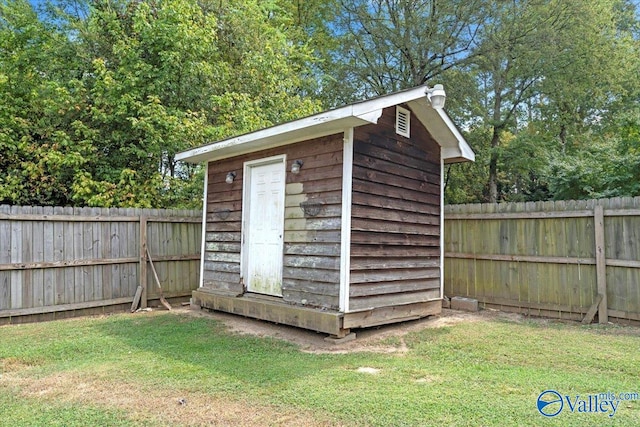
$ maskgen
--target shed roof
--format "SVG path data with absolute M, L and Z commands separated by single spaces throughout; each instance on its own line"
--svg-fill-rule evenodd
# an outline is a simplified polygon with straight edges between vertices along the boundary
M 358 102 L 310 116 L 208 144 L 175 154 L 177 159 L 193 163 L 223 159 L 256 151 L 285 145 L 342 132 L 347 128 L 376 123 L 384 108 L 400 104 L 407 104 L 419 120 L 442 148 L 442 156 L 445 163 L 449 163 L 474 160 L 476 156 L 455 125 L 443 109 L 434 109 L 426 95 L 426 85 L 413 88 Z

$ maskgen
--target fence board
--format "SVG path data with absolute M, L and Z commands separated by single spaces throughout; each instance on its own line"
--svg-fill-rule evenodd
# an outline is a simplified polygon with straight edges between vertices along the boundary
M 161 235 L 164 231 L 162 229 L 164 224 L 157 222 L 149 222 L 148 241 L 151 256 L 156 258 L 161 255 L 164 255 L 167 248 L 166 246 L 162 244 Z M 147 287 L 150 298 L 157 296 L 159 291 L 151 273 L 148 277 Z M 158 262 L 154 264 L 157 273 L 162 283 L 166 283 L 167 279 L 165 269 L 165 263 Z M 158 217 L 158 211 L 154 209 L 151 213 L 152 217 Z
M 55 222 L 50 224 L 52 231 L 52 246 L 53 253 L 51 258 L 52 262 L 57 262 L 62 261 L 64 254 L 64 227 L 65 223 Z M 47 305 L 52 305 L 63 304 L 65 301 L 65 285 L 66 273 L 64 269 L 57 269 L 50 272 L 53 277 L 53 301 Z M 64 207 L 55 207 L 53 212 L 56 214 L 62 214 Z
M 92 222 L 92 233 L 93 237 L 92 244 L 92 250 L 93 258 L 99 258 L 103 256 L 103 247 L 106 243 L 105 241 L 108 237 L 103 234 L 103 222 Z M 102 274 L 103 270 L 103 264 L 92 266 L 93 280 L 93 301 L 105 299 L 103 292 L 103 285 L 104 275 Z M 108 210 L 107 208 L 103 214 L 103 208 L 93 208 L 91 214 L 91 215 L 102 216 L 106 213 L 108 216 Z
M 123 240 L 125 243 L 121 247 L 123 251 L 123 255 L 127 257 L 137 257 L 139 261 L 139 254 L 138 245 L 131 243 L 140 241 L 140 221 L 136 222 L 138 223 L 128 222 L 119 225 L 126 230 Z M 136 290 L 140 283 L 138 279 L 139 265 L 133 264 L 126 264 L 123 266 L 124 272 L 121 282 L 126 286 L 123 291 L 123 295 L 134 295 Z M 128 208 L 124 211 L 126 216 L 137 217 L 139 218 L 140 212 L 136 209 L 132 208 Z
M 85 222 L 83 225 L 82 238 L 83 236 L 83 243 L 81 251 L 81 257 L 84 259 L 93 259 L 97 258 L 93 254 L 94 239 L 93 235 L 94 231 L 93 222 Z M 75 302 L 93 301 L 95 300 L 94 295 L 94 289 L 93 284 L 94 282 L 93 267 L 86 267 L 82 269 L 83 275 L 82 279 L 83 286 L 82 299 Z M 88 216 L 92 213 L 90 208 L 81 208 L 81 214 Z
M 199 282 L 200 239 L 202 214 L 198 211 L 170 210 L 51 207 L 27 207 L 0 205 L 0 318 L 16 321 L 15 316 L 44 319 L 65 317 L 64 311 L 103 309 L 123 306 L 123 301 L 130 303 L 140 280 L 140 245 L 149 228 L 149 247 L 157 260 L 165 297 L 187 297 Z M 151 299 L 158 294 L 156 285 L 148 281 Z M 145 224 L 145 232 L 141 233 L 141 215 L 150 219 Z
M 26 229 L 26 233 L 25 246 L 22 253 L 24 257 L 30 256 L 33 261 L 44 261 L 44 243 L 45 235 L 44 222 L 40 221 L 22 224 Z M 44 303 L 45 276 L 43 270 L 34 270 L 30 280 L 25 276 L 25 285 L 29 288 L 28 291 L 31 298 L 28 298 L 26 307 L 42 307 Z M 43 207 L 35 206 L 31 211 L 41 215 L 43 212 Z M 30 272 L 26 271 L 24 275 L 28 276 Z
M 605 293 L 598 318 L 605 321 L 607 307 L 616 320 L 637 321 L 640 317 L 640 208 L 640 197 L 581 201 L 568 201 L 503 204 L 462 205 L 445 207 L 445 293 L 449 296 L 461 296 L 474 297 L 491 307 L 508 307 L 517 311 L 563 318 L 577 318 L 588 311 L 600 291 Z M 602 233 L 598 236 L 596 210 L 601 210 Z M 596 263 L 603 272 L 599 291 Z M 596 241 L 603 248 L 597 252 Z
M 119 298 L 124 295 L 121 282 L 120 268 L 124 267 L 120 264 L 113 264 L 110 271 L 111 279 L 109 286 L 111 289 L 111 298 Z M 121 233 L 120 229 L 121 223 L 111 222 L 110 225 L 110 240 L 112 249 L 111 253 L 111 257 L 118 258 L 120 257 L 122 252 L 120 239 L 121 237 Z
M 11 224 L 6 221 L 0 221 L 0 264 L 9 263 L 11 260 L 11 247 L 12 241 Z M 10 309 L 12 305 L 11 292 L 11 272 L 4 272 L 0 271 L 0 310 Z M 0 214 L 8 214 L 10 210 L 9 206 L 0 206 Z
M 56 236 L 57 257 L 54 257 L 54 261 L 60 261 L 65 259 L 69 254 L 73 255 L 73 228 L 71 222 L 54 223 L 54 229 L 60 234 L 60 238 Z M 62 273 L 56 272 L 56 285 L 57 297 L 55 305 L 72 303 L 72 298 L 75 281 L 73 273 L 73 269 L 67 268 L 62 268 Z M 71 207 L 57 208 L 53 211 L 57 215 L 65 215 L 69 214 L 73 211 Z
M 43 247 L 42 260 L 48 262 L 53 261 L 55 255 L 54 252 L 54 224 L 49 221 L 43 221 Z M 49 306 L 55 304 L 54 298 L 55 290 L 55 272 L 50 270 L 42 271 L 44 283 L 43 290 L 43 299 L 42 306 Z M 53 215 L 53 207 L 44 207 L 42 212 L 46 215 Z

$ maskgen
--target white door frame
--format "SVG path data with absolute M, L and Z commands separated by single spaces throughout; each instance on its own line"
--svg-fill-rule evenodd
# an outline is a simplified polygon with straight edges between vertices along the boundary
M 284 215 L 285 205 L 286 183 L 286 154 L 278 155 L 245 162 L 243 168 L 242 214 L 241 237 L 240 276 L 246 291 L 247 287 L 247 273 L 248 263 L 247 259 L 249 251 L 247 245 L 249 238 L 246 234 L 248 230 L 251 202 L 251 168 L 264 165 L 271 164 L 281 163 L 284 172 L 283 177 L 283 188 L 282 195 L 283 217 L 281 223 L 282 230 L 281 231 L 284 235 Z

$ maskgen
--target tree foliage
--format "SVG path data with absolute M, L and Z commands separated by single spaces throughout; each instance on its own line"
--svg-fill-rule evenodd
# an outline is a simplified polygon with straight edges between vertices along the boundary
M 69 54 L 69 41 L 62 35 L 58 34 L 41 21 L 26 1 L 21 0 L 9 3 L 0 3 L 0 107 L 0 171 L 0 201 L 27 204 L 31 203 L 46 204 L 64 203 L 70 197 L 70 190 L 67 185 L 77 171 L 82 169 L 94 149 L 81 136 L 86 128 L 78 119 L 84 106 L 77 103 L 77 92 L 83 92 L 76 85 L 63 83 L 69 76 L 66 66 L 74 60 Z
M 103 206 L 140 206 L 144 207 L 198 205 L 201 193 L 201 181 L 192 179 L 198 168 L 175 165 L 175 152 L 234 134 L 246 132 L 318 111 L 319 103 L 300 94 L 313 85 L 306 70 L 315 61 L 305 43 L 293 43 L 271 15 L 270 7 L 259 2 L 234 1 L 156 0 L 141 2 L 122 0 L 95 0 L 72 10 L 67 6 L 52 10 L 54 19 L 47 20 L 37 15 L 27 2 L 21 0 L 2 3 L 1 33 L 3 49 L 0 53 L 2 102 L 10 107 L 0 117 L 1 166 L 9 172 L 0 181 L 0 202 L 27 204 L 69 204 Z
M 572 164 L 571 157 L 589 157 L 591 138 L 617 138 L 611 130 L 605 133 L 600 124 L 638 102 L 639 67 L 638 15 L 631 0 L 518 0 L 505 2 L 438 0 L 423 1 L 393 0 L 364 1 L 342 0 L 340 18 L 331 25 L 340 44 L 328 62 L 330 71 L 341 78 L 337 92 L 351 98 L 384 93 L 423 83 L 443 82 L 449 95 L 448 111 L 465 131 L 477 154 L 477 165 L 453 165 L 448 170 L 446 200 L 459 202 L 513 200 L 537 200 L 567 196 L 559 190 L 557 171 L 563 157 L 566 164 Z M 603 174 L 616 168 L 600 170 L 597 179 L 601 182 L 612 181 Z M 613 158 L 600 159 L 613 165 Z M 616 144 L 610 140 L 606 145 L 613 148 Z M 575 193 L 575 197 L 586 197 L 584 193 Z
M 452 203 L 640 195 L 640 25 L 634 0 L 518 0 L 497 2 L 485 0 L 306 0 L 52 0 L 37 11 L 27 0 L 0 0 L 0 171 L 0 203 L 24 204 L 163 207 L 200 206 L 202 167 L 175 163 L 176 152 L 306 115 L 321 109 L 421 84 L 444 83 L 448 94 L 447 109 L 476 152 L 476 163 L 447 166 L 445 199 Z
M 479 42 L 478 33 L 484 22 L 487 2 L 483 0 L 414 1 L 410 0 L 340 0 L 338 17 L 330 24 L 338 43 L 327 71 L 336 77 L 337 87 L 328 86 L 328 90 L 340 94 L 343 100 L 380 95 L 431 81 L 447 70 L 463 67 L 474 54 L 474 50 Z

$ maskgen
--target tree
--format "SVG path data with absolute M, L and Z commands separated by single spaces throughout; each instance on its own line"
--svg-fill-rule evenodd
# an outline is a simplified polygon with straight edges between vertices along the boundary
M 5 0 L 0 3 L 0 163 L 0 203 L 97 205 L 102 206 L 199 206 L 202 168 L 175 163 L 176 151 L 290 120 L 336 105 L 421 84 L 444 83 L 448 94 L 447 109 L 476 150 L 478 162 L 447 167 L 445 197 L 456 202 L 538 199 L 636 193 L 637 164 L 637 106 L 640 99 L 640 25 L 633 0 L 514 0 L 497 2 L 450 0 L 309 0 L 147 0 L 54 0 L 45 11 L 34 12 L 27 0 Z
M 53 27 L 42 22 L 27 1 L 0 2 L 0 106 L 0 168 L 3 172 L 0 176 L 0 203 L 25 204 L 66 204 L 71 196 L 68 184 L 76 174 L 82 171 L 93 154 L 93 148 L 84 137 L 87 128 L 79 119 L 85 106 L 83 100 L 84 90 L 71 80 L 76 65 L 70 47 L 70 41 Z
M 491 127 L 488 191 L 488 201 L 495 202 L 521 187 L 507 178 L 501 195 L 500 184 L 501 157 L 506 149 L 506 134 L 516 134 L 518 144 L 510 144 L 520 151 L 520 156 L 526 152 L 527 141 L 538 143 L 551 155 L 554 150 L 554 136 L 566 145 L 566 132 L 569 126 L 588 126 L 588 118 L 604 110 L 622 89 L 624 69 L 627 56 L 631 51 L 616 26 L 616 0 L 570 1 L 545 1 L 530 0 L 499 3 L 494 13 L 492 22 L 483 29 L 481 52 L 476 64 L 481 84 L 486 85 L 486 111 L 485 124 Z M 548 133 L 538 120 L 551 124 L 557 131 L 556 135 Z M 539 162 L 536 169 L 530 168 L 534 180 L 544 173 Z M 537 132 L 546 133 L 546 138 L 532 137 L 538 133 L 521 132 L 530 126 Z
M 319 103 L 307 97 L 313 87 L 308 70 L 314 60 L 309 49 L 297 36 L 291 40 L 273 15 L 273 5 L 254 1 L 153 0 L 144 2 L 124 0 L 96 0 L 83 4 L 74 0 L 65 0 L 49 10 L 48 18 L 41 21 L 26 1 L 2 3 L 3 13 L 0 22 L 2 100 L 8 107 L 2 114 L 0 165 L 11 171 L 0 183 L 0 202 L 21 203 L 156 207 L 196 206 L 200 203 L 202 179 L 195 184 L 191 177 L 202 172 L 196 167 L 175 164 L 175 152 L 214 140 L 249 131 L 318 111 Z
M 340 44 L 327 61 L 330 69 L 327 73 L 335 74 L 338 88 L 327 88 L 341 97 L 344 101 L 384 94 L 431 81 L 447 70 L 461 67 L 468 63 L 479 41 L 477 36 L 485 18 L 484 13 L 487 1 L 479 0 L 434 0 L 430 1 L 388 0 L 365 1 L 361 0 L 342 0 L 339 17 L 330 25 Z
M 450 204 L 471 203 L 486 200 L 486 186 L 488 169 L 487 164 L 489 158 L 486 154 L 488 150 L 489 129 L 482 126 L 476 126 L 467 131 L 465 137 L 469 144 L 473 147 L 476 154 L 476 161 L 452 164 L 446 166 L 445 169 L 444 189 L 445 201 Z
M 600 129 L 595 132 L 581 134 L 582 141 L 578 148 L 569 153 L 558 152 L 550 164 L 550 186 L 554 199 L 580 199 L 628 196 L 640 196 L 640 107 L 636 107 L 620 113 Z
M 83 40 L 82 48 L 91 59 L 92 71 L 84 83 L 91 88 L 92 106 L 88 118 L 99 133 L 95 143 L 102 146 L 102 158 L 90 176 L 85 176 L 77 188 L 78 201 L 109 203 L 103 199 L 86 199 L 88 194 L 100 195 L 107 184 L 121 181 L 125 172 L 139 198 L 145 205 L 164 198 L 174 201 L 175 197 L 166 194 L 167 189 L 196 189 L 192 197 L 198 201 L 201 194 L 195 186 L 184 186 L 178 181 L 192 178 L 187 167 L 177 171 L 174 157 L 176 152 L 214 140 L 264 127 L 315 111 L 318 105 L 296 94 L 305 83 L 298 75 L 310 58 L 304 46 L 291 45 L 280 29 L 272 25 L 268 12 L 256 2 L 214 2 L 202 4 L 187 0 L 114 3 L 109 0 L 94 3 L 94 9 L 83 33 L 91 35 Z
M 552 197 L 550 186 L 553 179 L 549 166 L 556 152 L 585 139 L 576 136 L 597 131 L 598 124 L 609 112 L 628 107 L 631 98 L 623 95 L 638 81 L 638 20 L 630 0 L 516 0 L 504 2 L 486 2 L 378 0 L 374 1 L 342 0 L 339 17 L 328 25 L 338 41 L 338 46 L 325 61 L 327 74 L 336 74 L 335 84 L 324 87 L 340 102 L 384 93 L 437 80 L 445 84 L 449 97 L 446 109 L 456 122 L 460 123 L 477 152 L 477 165 L 453 165 L 448 168 L 447 198 L 469 201 L 534 200 Z M 476 179 L 484 179 L 481 192 Z M 480 135 L 487 135 L 487 141 L 476 139 Z
M 565 31 L 559 32 L 553 40 L 554 49 L 563 53 L 554 58 L 553 68 L 549 72 L 551 78 L 545 78 L 541 85 L 542 100 L 539 104 L 539 116 L 546 118 L 545 123 L 548 130 L 557 140 L 563 153 L 571 150 L 571 135 L 597 126 L 599 121 L 606 115 L 617 110 L 623 105 L 628 105 L 629 91 L 638 86 L 637 76 L 639 71 L 638 42 L 634 38 L 634 28 L 629 26 L 633 19 L 635 12 L 629 8 L 630 3 L 622 1 L 601 0 L 581 3 L 572 8 L 570 27 Z
M 497 3 L 491 22 L 483 31 L 483 41 L 482 54 L 476 62 L 480 82 L 484 87 L 486 113 L 484 123 L 491 129 L 488 184 L 488 202 L 498 201 L 498 184 L 500 151 L 509 129 L 517 129 L 518 116 L 526 102 L 539 94 L 539 86 L 554 60 L 554 49 L 550 42 L 566 22 L 571 14 L 570 5 L 557 2 L 515 1 Z

